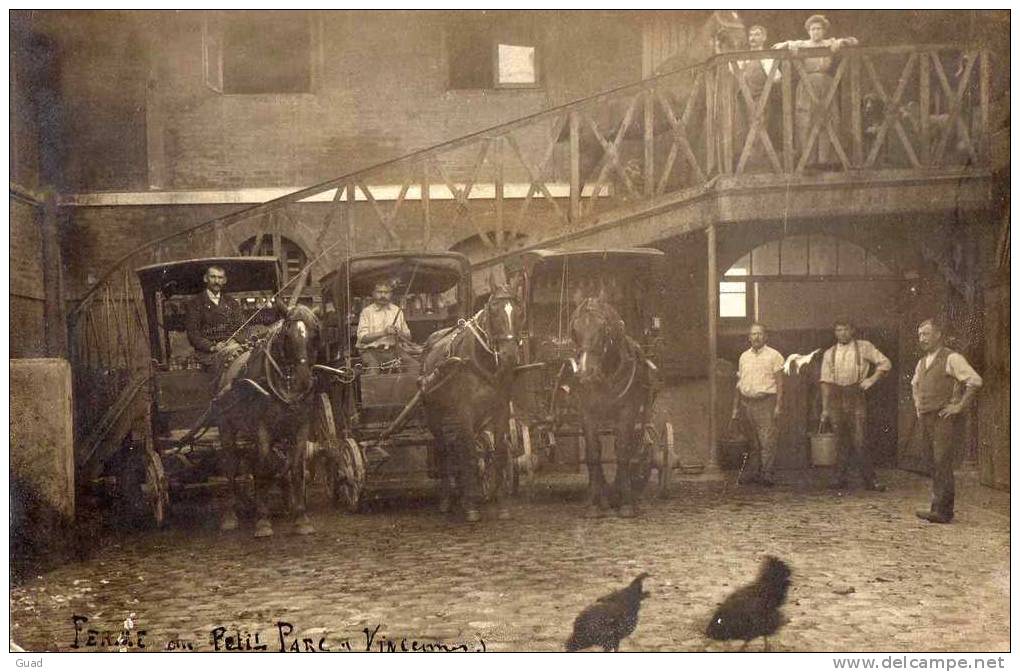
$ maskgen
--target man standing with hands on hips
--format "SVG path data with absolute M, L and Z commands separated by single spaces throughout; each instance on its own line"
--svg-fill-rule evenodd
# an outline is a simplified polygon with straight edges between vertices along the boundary
M 949 523 L 953 519 L 955 492 L 953 467 L 961 413 L 972 403 L 983 381 L 962 355 L 944 346 L 942 326 L 928 318 L 918 326 L 918 340 L 924 355 L 918 362 L 911 384 L 918 423 L 926 450 L 931 450 L 933 461 L 933 496 L 930 509 L 917 511 L 917 517 L 933 523 Z
M 752 449 L 745 467 L 747 474 L 742 475 L 739 482 L 743 485 L 756 482 L 767 487 L 774 485 L 774 468 L 777 439 L 776 420 L 781 412 L 783 392 L 782 368 L 785 362 L 779 352 L 766 345 L 766 329 L 761 323 L 753 323 L 748 336 L 751 347 L 740 355 L 738 366 L 738 379 L 732 414 L 734 421 L 742 416 L 746 434 L 752 445 Z
M 838 439 L 837 477 L 830 486 L 835 489 L 846 489 L 849 485 L 850 463 L 852 459 L 858 463 L 865 490 L 884 491 L 886 487 L 876 480 L 872 459 L 867 442 L 867 405 L 866 392 L 891 370 L 891 361 L 869 341 L 854 338 L 854 326 L 849 319 L 839 319 L 834 322 L 834 332 L 837 343 L 823 354 L 820 376 L 822 399 L 821 423 L 829 420 Z M 874 372 L 867 375 L 873 364 Z

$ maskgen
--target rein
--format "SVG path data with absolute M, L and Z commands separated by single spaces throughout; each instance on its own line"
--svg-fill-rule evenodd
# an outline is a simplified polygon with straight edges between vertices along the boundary
M 287 319 L 283 321 L 269 336 L 261 348 L 264 359 L 263 370 L 269 390 L 276 399 L 287 406 L 295 406 L 308 396 L 314 386 L 314 378 L 310 375 L 307 386 L 297 394 L 293 395 L 288 392 L 281 392 L 274 381 L 274 371 L 279 378 L 288 378 L 272 354 L 272 350 L 277 337 L 283 332 Z

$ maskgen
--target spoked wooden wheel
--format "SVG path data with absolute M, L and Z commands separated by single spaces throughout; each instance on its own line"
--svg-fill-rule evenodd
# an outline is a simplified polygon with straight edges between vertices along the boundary
M 637 453 L 634 457 L 631 466 L 631 484 L 633 491 L 637 494 L 643 494 L 651 479 L 652 470 L 655 466 L 655 456 L 658 435 L 652 424 L 645 424 L 637 429 L 640 433 Z
M 520 494 L 522 484 L 526 488 L 532 483 L 537 467 L 537 456 L 532 445 L 530 428 L 527 424 L 519 422 L 515 419 L 511 419 L 510 424 L 511 450 L 511 472 L 509 476 L 509 492 L 515 496 Z
M 169 508 L 169 489 L 161 458 L 158 453 L 149 446 L 129 450 L 124 453 L 124 463 L 120 465 L 117 475 L 119 497 L 127 523 L 134 526 L 140 525 L 160 527 L 164 525 Z
M 330 470 L 330 490 L 334 503 L 350 513 L 355 513 L 359 510 L 362 503 L 366 477 L 364 457 L 360 445 L 352 438 L 348 437 L 339 443 L 338 448 L 339 454 L 333 469 Z
M 499 476 L 496 461 L 496 442 L 494 433 L 488 429 L 479 433 L 475 438 L 475 453 L 477 461 L 481 494 L 484 501 L 491 501 L 496 491 L 496 480 Z
M 658 480 L 659 496 L 663 498 L 668 497 L 670 485 L 672 481 L 672 473 L 676 463 L 676 459 L 674 429 L 671 423 L 667 421 L 660 436 L 657 465 L 658 469 Z

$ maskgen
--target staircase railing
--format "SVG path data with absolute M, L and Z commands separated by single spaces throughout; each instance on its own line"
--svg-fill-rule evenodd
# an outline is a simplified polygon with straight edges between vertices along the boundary
M 346 251 L 388 248 L 436 249 L 476 235 L 483 256 L 496 256 L 523 242 L 533 244 L 552 234 L 581 229 L 635 203 L 674 199 L 709 188 L 716 177 L 751 175 L 809 176 L 814 173 L 860 175 L 873 171 L 906 170 L 921 176 L 987 166 L 991 64 L 989 52 L 976 47 L 955 45 L 914 45 L 910 46 L 768 51 L 723 54 L 695 66 L 631 84 L 403 156 L 151 241 L 121 258 L 84 296 L 69 317 L 69 334 L 77 380 L 79 434 L 88 432 L 133 377 L 148 367 L 146 325 L 134 268 L 154 262 L 216 254 L 237 254 L 248 235 L 301 228 L 321 269 L 331 268 Z

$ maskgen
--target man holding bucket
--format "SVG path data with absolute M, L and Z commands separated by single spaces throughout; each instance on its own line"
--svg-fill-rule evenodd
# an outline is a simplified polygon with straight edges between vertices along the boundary
M 783 382 L 782 373 L 784 361 L 779 352 L 765 344 L 767 331 L 761 323 L 753 323 L 748 338 L 751 347 L 739 357 L 737 390 L 734 399 L 732 418 L 736 420 L 742 415 L 745 432 L 752 446 L 746 467 L 747 474 L 741 476 L 740 481 L 742 485 L 756 482 L 767 487 L 773 485 L 774 466 L 777 440 L 776 420 L 782 409 Z
M 891 361 L 869 341 L 855 338 L 851 320 L 842 318 L 834 321 L 835 344 L 824 353 L 821 366 L 820 377 L 822 396 L 822 408 L 820 424 L 830 421 L 838 442 L 837 476 L 830 486 L 835 489 L 848 488 L 851 457 L 858 463 L 865 490 L 884 491 L 886 487 L 876 480 L 871 456 L 866 441 L 867 406 L 866 393 L 873 385 L 891 370 Z M 872 365 L 875 371 L 868 375 Z

